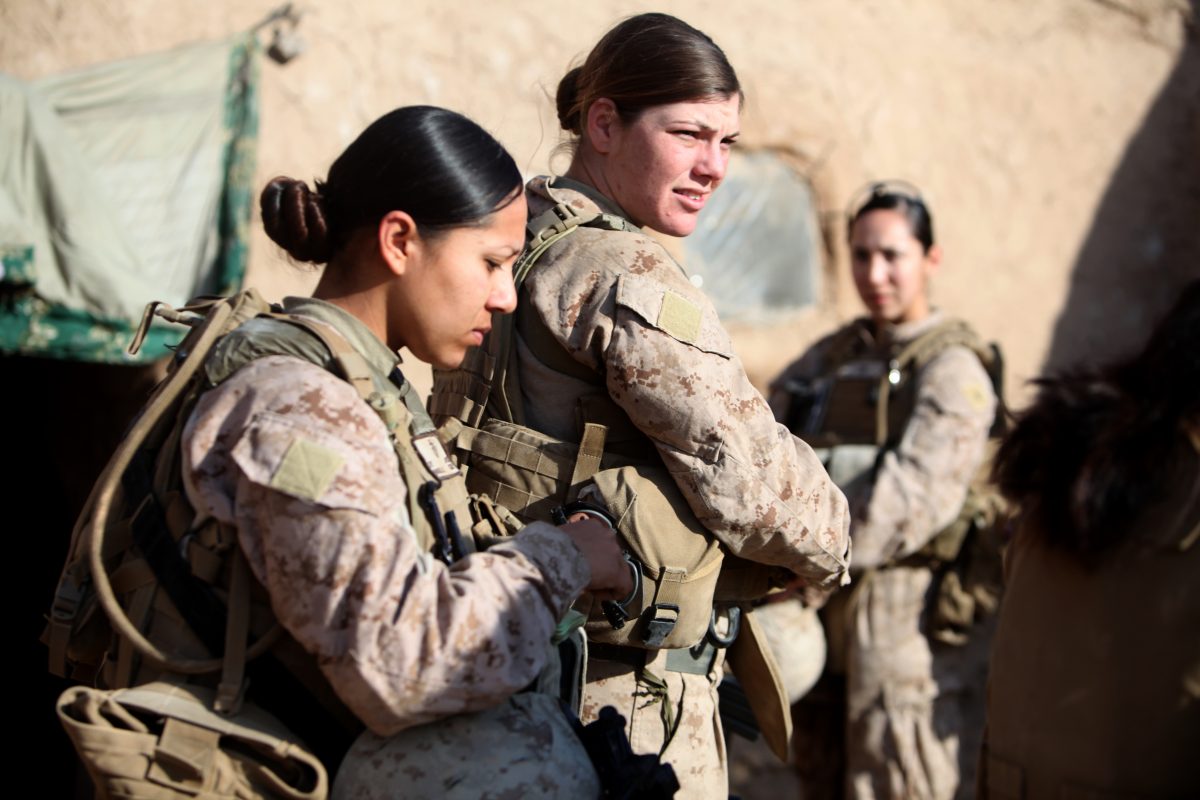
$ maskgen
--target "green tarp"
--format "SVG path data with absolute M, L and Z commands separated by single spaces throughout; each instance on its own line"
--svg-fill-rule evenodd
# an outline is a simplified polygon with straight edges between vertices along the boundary
M 246 264 L 257 126 L 257 42 L 248 34 L 226 41 L 198 44 L 27 83 L 0 74 L 0 352 L 109 363 L 145 362 L 166 355 L 165 343 L 179 340 L 179 331 L 156 327 L 138 357 L 124 352 L 146 303 L 157 299 L 177 305 L 198 294 L 229 294 L 240 287 Z

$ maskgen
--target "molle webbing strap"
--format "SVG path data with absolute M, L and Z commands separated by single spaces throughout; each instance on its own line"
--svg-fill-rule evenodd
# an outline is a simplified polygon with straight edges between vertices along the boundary
M 565 500 L 569 502 L 576 499 L 583 484 L 588 481 L 599 471 L 604 452 L 607 429 L 602 425 L 591 423 L 586 423 L 583 431 Z
M 550 478 L 555 481 L 568 481 L 575 468 L 575 459 L 556 456 L 540 447 L 493 434 L 485 430 L 473 428 L 464 428 L 456 441 L 456 447 L 488 459 L 515 466 L 521 469 Z
M 250 629 L 250 614 L 251 600 L 249 567 L 244 554 L 239 546 L 231 550 L 233 563 L 231 564 L 222 672 L 213 709 L 228 716 L 237 713 L 241 706 L 247 655 L 247 639 Z
M 636 232 L 637 228 L 620 216 L 600 213 L 581 214 L 568 204 L 559 203 L 528 222 L 526 227 L 528 236 L 526 247 L 514 266 L 514 285 L 519 293 L 522 289 L 525 279 L 541 257 L 550 247 L 581 227 L 593 227 L 605 230 Z M 520 394 L 510 370 L 513 361 L 514 315 L 493 314 L 493 327 L 488 344 L 495 367 L 491 382 L 492 395 L 488 404 L 492 413 L 505 421 L 523 423 L 524 415 L 520 405 Z
M 661 648 L 668 635 L 672 632 L 679 618 L 683 593 L 682 584 L 689 577 L 686 570 L 663 566 L 657 578 L 655 594 L 652 606 L 653 615 L 648 622 L 645 637 L 645 645 L 650 648 Z
M 976 354 L 984 368 L 991 374 L 991 365 L 995 355 L 980 339 L 976 333 L 962 320 L 950 319 L 922 334 L 901 349 L 889 362 L 887 371 L 880 379 L 878 401 L 876 407 L 876 445 L 883 448 L 887 443 L 889 434 L 888 417 L 889 400 L 892 388 L 899 383 L 903 373 L 912 365 L 918 371 L 947 349 L 954 346 L 964 346 Z

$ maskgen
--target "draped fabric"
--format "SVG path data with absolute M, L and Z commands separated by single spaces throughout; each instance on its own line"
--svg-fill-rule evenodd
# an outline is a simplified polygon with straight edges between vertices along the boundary
M 227 294 L 239 289 L 246 264 L 257 126 L 257 43 L 249 33 L 231 39 L 197 44 L 29 82 L 0 76 L 0 353 L 111 363 L 145 362 L 166 355 L 165 343 L 180 337 L 167 327 L 156 328 L 136 358 L 124 351 L 146 303 L 158 299 L 177 306 L 196 294 Z

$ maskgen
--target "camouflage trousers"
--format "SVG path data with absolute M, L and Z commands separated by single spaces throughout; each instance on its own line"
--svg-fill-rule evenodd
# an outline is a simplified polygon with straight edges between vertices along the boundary
M 935 581 L 931 568 L 891 567 L 874 572 L 866 578 L 853 605 L 848 643 L 847 676 L 847 785 L 855 798 L 960 798 L 971 797 L 983 731 L 988 650 L 995 619 L 977 626 L 966 645 L 953 646 L 930 640 L 925 629 L 925 610 Z
M 950 800 L 971 797 L 983 729 L 988 651 L 995 619 L 977 626 L 965 646 L 952 646 L 933 641 L 925 634 L 924 615 L 934 576 L 929 568 L 894 567 L 873 573 L 861 581 L 850 602 L 833 609 L 841 612 L 825 617 L 826 624 L 843 626 L 829 640 L 844 642 L 830 659 L 845 670 L 828 671 L 811 693 L 794 707 L 795 753 L 806 800 L 825 798 Z
M 714 665 L 706 676 L 666 670 L 667 651 L 646 651 L 649 658 L 644 668 L 592 658 L 589 662 L 581 717 L 585 724 L 595 719 L 603 706 L 613 705 L 628 721 L 627 730 L 633 752 L 640 754 L 657 754 L 674 768 L 680 787 L 677 797 L 722 800 L 728 798 L 727 754 L 718 709 L 717 688 L 722 680 L 724 651 L 719 649 Z

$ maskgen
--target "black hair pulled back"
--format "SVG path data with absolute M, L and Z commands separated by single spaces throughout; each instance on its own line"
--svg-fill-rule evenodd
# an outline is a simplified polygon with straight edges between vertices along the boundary
M 872 183 L 858 194 L 859 202 L 852 205 L 853 210 L 849 214 L 848 232 L 852 234 L 854 224 L 868 213 L 879 210 L 892 210 L 904 217 L 914 238 L 921 242 L 924 252 L 928 253 L 935 243 L 932 217 L 927 205 L 916 188 L 907 182 L 895 181 Z M 861 199 L 865 193 L 865 200 Z
M 724 53 L 709 36 L 675 17 L 661 13 L 645 13 L 623 20 L 605 34 L 588 55 L 583 64 L 568 71 L 559 84 L 556 95 L 556 108 L 561 128 L 578 136 L 582 134 L 588 109 L 596 99 L 607 98 L 613 102 L 623 122 L 628 123 L 647 108 L 664 104 L 702 100 L 721 100 L 734 95 L 744 97 L 737 76 Z
M 476 225 L 520 195 L 521 175 L 511 156 L 495 138 L 462 114 L 431 106 L 408 106 L 391 111 L 368 126 L 331 165 L 327 180 L 310 189 L 305 182 L 282 176 L 273 179 L 265 186 L 260 199 L 264 228 L 269 236 L 299 262 L 325 263 L 333 259 L 359 228 L 375 226 L 388 212 L 399 209 L 409 214 L 427 238 L 452 228 Z

